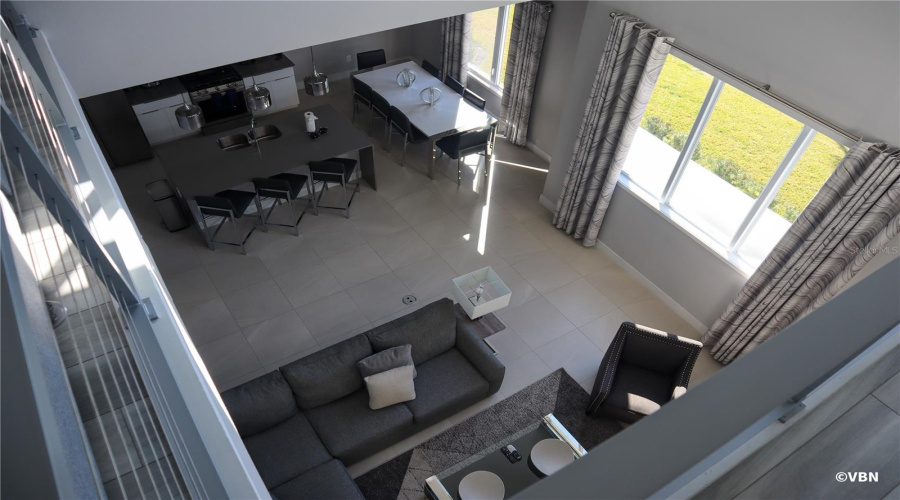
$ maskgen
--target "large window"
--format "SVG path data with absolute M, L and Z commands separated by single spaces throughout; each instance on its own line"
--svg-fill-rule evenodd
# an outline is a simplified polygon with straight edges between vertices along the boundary
M 469 70 L 494 87 L 502 89 L 504 81 L 508 46 L 515 5 L 501 7 L 474 12 L 472 16 L 472 22 L 469 55 Z
M 680 59 L 669 54 L 647 107 L 623 169 L 627 180 L 652 199 L 674 219 L 747 271 L 755 269 L 815 195 L 847 151 L 846 147 L 776 109 Z

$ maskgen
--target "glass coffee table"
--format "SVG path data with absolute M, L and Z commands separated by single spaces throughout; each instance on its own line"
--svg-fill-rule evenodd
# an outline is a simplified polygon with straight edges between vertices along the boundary
M 554 438 L 562 441 L 569 445 L 576 460 L 588 453 L 552 414 L 545 415 L 541 420 L 502 440 L 494 443 L 460 463 L 440 473 L 426 479 L 425 491 L 429 498 L 437 500 L 459 500 L 459 483 L 469 474 L 476 471 L 486 471 L 494 473 L 503 481 L 506 499 L 514 495 L 540 480 L 543 476 L 530 462 L 530 452 L 533 446 L 542 440 Z M 512 464 L 500 449 L 510 444 L 514 446 L 523 458 Z

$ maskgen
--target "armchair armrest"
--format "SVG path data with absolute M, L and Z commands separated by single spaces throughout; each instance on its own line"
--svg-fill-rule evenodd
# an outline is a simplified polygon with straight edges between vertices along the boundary
M 595 413 L 609 395 L 624 346 L 626 332 L 620 328 L 604 356 L 597 374 L 594 385 L 592 389 L 589 405 L 586 412 L 589 416 Z
M 484 341 L 477 336 L 467 325 L 457 322 L 456 327 L 456 348 L 473 364 L 480 374 L 489 381 L 489 395 L 498 392 L 505 375 L 505 367 L 494 354 Z

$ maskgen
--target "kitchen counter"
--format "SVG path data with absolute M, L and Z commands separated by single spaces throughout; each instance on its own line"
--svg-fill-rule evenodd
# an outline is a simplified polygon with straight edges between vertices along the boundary
M 261 156 L 255 146 L 227 151 L 221 150 L 216 143 L 216 137 L 247 132 L 249 128 L 249 118 L 244 126 L 212 136 L 191 136 L 159 145 L 153 149 L 160 160 L 169 180 L 187 201 L 198 195 L 208 195 L 225 189 L 242 188 L 253 189 L 246 185 L 255 177 L 265 177 L 299 168 L 301 173 L 306 173 L 305 163 L 346 154 L 359 155 L 361 176 L 373 189 L 377 189 L 375 178 L 374 155 L 372 141 L 366 133 L 355 127 L 349 119 L 328 104 L 309 109 L 320 119 L 316 125 L 329 128 L 328 134 L 312 141 L 305 132 L 304 109 L 295 108 L 263 116 L 256 120 L 256 126 L 276 125 L 283 134 L 280 138 L 259 142 Z
M 177 78 L 170 78 L 160 81 L 160 85 L 148 88 L 137 86 L 125 90 L 125 93 L 131 105 L 133 106 L 159 100 L 178 95 L 187 91 Z
M 275 55 L 258 58 L 246 64 L 242 62 L 235 63 L 231 65 L 238 73 L 243 78 L 248 78 L 276 71 L 294 66 L 293 62 L 287 57 L 282 54 L 275 54 Z

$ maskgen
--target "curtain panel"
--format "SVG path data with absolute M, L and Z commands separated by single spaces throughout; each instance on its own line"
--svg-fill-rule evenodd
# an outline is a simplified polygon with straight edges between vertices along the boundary
M 626 156 L 667 56 L 673 39 L 658 36 L 658 30 L 644 28 L 642 20 L 630 15 L 615 16 L 593 85 L 554 215 L 553 225 L 578 239 L 583 239 L 584 246 L 594 246 Z
M 510 34 L 503 92 L 501 102 L 501 131 L 509 142 L 521 146 L 526 144 L 534 90 L 541 59 L 542 50 L 553 5 L 548 2 L 527 2 L 516 5 Z
M 443 75 L 449 75 L 466 85 L 467 67 L 469 56 L 469 45 L 472 17 L 469 13 L 442 19 L 442 39 L 441 43 L 442 55 L 441 71 Z
M 794 321 L 833 298 L 878 251 L 900 232 L 900 157 L 896 149 L 881 153 L 870 150 L 871 143 L 859 142 L 847 154 L 821 189 L 748 281 L 720 318 L 703 336 L 704 344 L 710 346 L 714 359 L 724 363 L 729 363 L 779 332 Z M 874 145 L 884 150 L 884 144 Z

